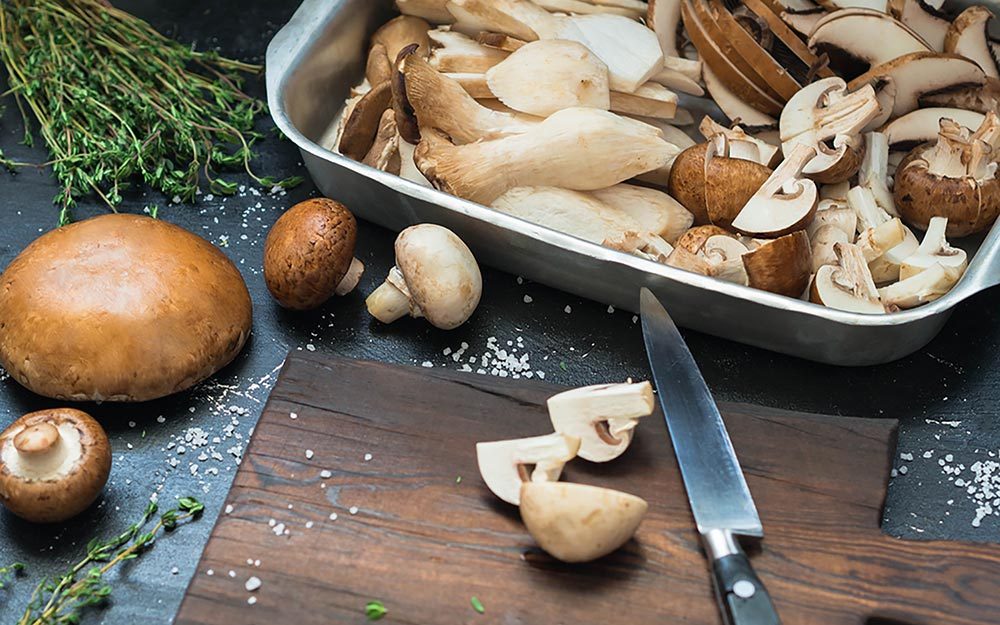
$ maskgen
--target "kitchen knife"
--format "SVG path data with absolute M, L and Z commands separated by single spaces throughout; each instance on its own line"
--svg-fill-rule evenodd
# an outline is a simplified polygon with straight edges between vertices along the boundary
M 777 625 L 781 622 L 766 589 L 755 573 L 749 560 L 738 542 L 738 537 L 763 538 L 763 528 L 734 450 L 719 411 L 691 353 L 667 312 L 650 290 L 643 288 L 640 293 L 640 307 L 644 339 L 658 394 L 694 517 L 713 571 L 713 581 L 720 610 L 727 625 Z

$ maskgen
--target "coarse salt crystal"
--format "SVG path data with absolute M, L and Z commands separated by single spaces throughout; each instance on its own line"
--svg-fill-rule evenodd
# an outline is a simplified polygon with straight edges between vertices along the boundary
M 297 413 L 293 412 L 290 412 L 289 417 L 293 420 L 297 419 L 298 417 Z
M 328 518 L 332 521 L 336 520 L 338 517 L 337 513 L 334 512 L 330 514 Z
M 356 515 L 359 510 L 360 509 L 356 506 L 353 506 L 349 508 L 349 513 L 352 515 Z
M 371 453 L 366 453 L 364 456 L 364 461 L 367 461 L 365 462 L 372 460 L 373 457 Z
M 310 449 L 305 450 L 305 455 L 306 459 L 312 459 L 314 456 L 314 451 Z
M 257 597 L 253 596 L 249 596 L 251 597 L 248 597 L 247 602 L 249 605 L 255 605 L 257 601 Z
M 572 309 L 570 305 L 568 305 L 564 308 L 564 312 L 569 315 L 572 311 Z
M 524 303 L 529 304 L 533 302 L 533 298 L 529 295 L 524 295 L 523 298 Z
M 252 592 L 258 590 L 262 586 L 262 582 L 259 578 L 255 576 L 251 576 L 245 583 L 245 588 L 248 592 Z
M 328 479 L 328 478 L 332 477 L 332 472 L 328 470 L 325 469 L 320 471 L 320 477 L 324 479 Z
M 226 505 L 225 510 L 225 514 L 230 514 L 233 512 L 234 508 L 232 505 Z

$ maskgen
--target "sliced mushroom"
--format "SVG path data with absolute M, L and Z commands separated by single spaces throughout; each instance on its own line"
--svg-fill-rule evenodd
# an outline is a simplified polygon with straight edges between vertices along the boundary
M 557 19 L 540 6 L 527 0 L 450 0 L 447 4 L 447 9 L 456 19 L 456 29 L 469 31 L 475 33 L 486 31 L 505 34 L 524 41 L 534 41 L 544 33 L 555 32 Z
M 494 494 L 502 500 L 513 505 L 520 505 L 522 483 L 558 481 L 565 464 L 575 457 L 580 445 L 580 438 L 554 433 L 548 435 L 519 439 L 476 443 L 476 448 L 479 471 L 485 483 Z
M 857 223 L 858 231 L 862 233 L 874 232 L 885 223 L 891 222 L 893 218 L 877 203 L 874 193 L 868 188 L 859 186 L 851 189 L 848 195 L 848 204 L 857 216 Z M 875 282 L 881 284 L 898 280 L 900 265 L 904 259 L 917 251 L 918 243 L 916 239 L 908 229 L 904 229 L 904 236 L 903 241 L 876 258 L 871 259 L 870 266 Z
M 599 13 L 606 13 L 624 16 L 632 19 L 636 19 L 645 14 L 646 6 L 644 2 L 628 3 L 628 6 L 623 6 L 623 2 L 617 5 L 598 3 L 593 3 L 583 0 L 535 0 L 537 4 L 550 11 L 581 15 Z
M 415 160 L 425 176 L 441 189 L 463 198 L 488 204 L 509 189 L 520 186 L 555 186 L 576 190 L 593 190 L 608 187 L 643 173 L 663 166 L 679 152 L 676 148 L 662 139 L 658 130 L 648 125 L 596 109 L 570 108 L 556 112 L 525 134 L 456 147 L 432 131 L 426 132 L 415 154 Z
M 702 255 L 696 254 L 682 247 L 675 247 L 665 260 L 665 264 L 682 270 L 706 276 L 711 276 L 712 268 L 708 262 Z
M 853 237 L 853 231 L 850 236 L 835 224 L 825 224 L 816 229 L 810 236 L 812 259 L 812 269 L 814 274 L 825 265 L 835 265 L 838 261 L 835 249 L 836 244 L 850 244 Z
M 992 111 L 1000 113 L 1000 80 L 992 79 L 982 84 L 974 84 L 941 92 L 927 94 L 919 96 L 919 105 L 923 107 L 936 107 L 955 108 L 970 111 L 974 111 L 984 114 Z M 997 49 L 991 45 L 992 52 L 997 53 Z
M 876 202 L 885 212 L 894 217 L 898 215 L 889 185 L 888 163 L 889 153 L 889 147 L 888 138 L 881 132 L 870 132 L 865 135 L 865 153 L 858 172 L 858 185 L 870 189 Z
M 727 128 L 717 123 L 709 117 L 705 116 L 699 126 L 699 130 L 706 140 L 710 140 L 721 133 L 726 136 L 728 147 L 729 157 L 750 160 L 769 167 L 777 165 L 780 148 L 760 138 L 750 135 L 738 124 L 734 124 L 731 128 Z
M 997 160 L 1000 155 L 1000 117 L 990 112 L 978 129 L 970 134 L 967 129 L 948 119 L 941 120 L 939 136 L 935 144 L 925 144 L 916 148 L 902 161 L 895 175 L 894 196 L 896 205 L 904 220 L 920 229 L 927 229 L 932 216 L 948 217 L 948 237 L 959 237 L 983 231 L 991 226 L 1000 212 L 1000 180 L 996 178 Z
M 742 256 L 750 287 L 797 298 L 802 295 L 808 286 L 812 268 L 810 242 L 804 231 L 800 230 L 776 239 L 762 242 Z
M 441 72 L 448 72 L 483 73 L 506 59 L 509 55 L 505 52 L 483 45 L 461 33 L 449 30 L 436 29 L 430 31 L 428 35 L 435 46 L 431 53 L 429 60 L 431 66 Z
M 647 502 L 633 495 L 609 489 L 580 484 L 560 482 L 532 483 L 523 484 L 521 494 L 521 517 L 529 532 L 543 550 L 559 560 L 570 563 L 591 561 L 611 553 L 626 543 L 636 532 L 648 508 Z
M 420 141 L 420 128 L 413 107 L 408 98 L 406 80 L 406 66 L 409 61 L 418 63 L 424 59 L 418 52 L 418 44 L 412 44 L 402 49 L 395 59 L 393 75 L 390 81 L 391 91 L 391 103 L 395 118 L 396 125 L 402 139 L 414 145 Z
M 705 91 L 700 83 L 683 72 L 670 68 L 664 67 L 650 78 L 650 82 L 654 82 L 672 90 L 700 97 L 705 95 Z M 699 75 L 702 71 L 699 63 Z
M 940 129 L 940 120 L 949 119 L 971 130 L 978 128 L 986 117 L 979 112 L 954 108 L 933 107 L 918 109 L 900 117 L 883 127 L 881 131 L 885 136 L 889 146 L 910 145 L 936 140 Z
M 824 8 L 816 6 L 808 9 L 798 10 L 788 10 L 782 11 L 781 16 L 782 20 L 786 23 L 798 34 L 807 39 L 811 35 L 819 21 L 823 19 L 828 13 Z
M 961 270 L 947 268 L 938 263 L 933 265 L 927 269 L 908 278 L 894 283 L 879 290 L 880 298 L 886 307 L 911 308 L 934 301 L 949 292 L 962 276 Z
M 681 0 L 649 0 L 646 23 L 655 32 L 662 51 L 665 57 L 679 57 L 680 55 L 677 45 L 677 34 L 681 18 Z
M 931 51 L 929 47 L 917 34 L 885 12 L 860 8 L 838 10 L 817 23 L 809 38 L 809 47 L 817 54 L 826 54 L 830 59 L 831 65 L 839 74 L 850 77 L 856 77 L 874 67 L 910 53 Z
M 447 0 L 396 0 L 395 4 L 397 8 L 402 14 L 422 18 L 433 24 L 449 24 L 454 22 L 454 18 L 447 9 Z
M 588 107 L 606 110 L 610 109 L 610 92 L 607 66 L 585 46 L 574 41 L 552 40 L 541 40 L 527 44 L 486 72 L 486 80 L 491 92 L 503 103 L 518 111 L 544 117 L 562 109 L 575 106 Z
M 707 239 L 700 252 L 701 256 L 705 259 L 709 267 L 709 275 L 730 282 L 746 286 L 750 283 L 742 257 L 750 251 L 746 246 L 734 237 L 727 235 L 714 235 Z
M 951 22 L 940 10 L 922 0 L 889 0 L 888 8 L 891 15 L 919 35 L 929 46 L 933 50 L 939 52 L 944 51 L 944 40 Z
M 993 17 L 992 13 L 986 6 L 971 6 L 956 17 L 948 29 L 944 41 L 943 52 L 961 55 L 977 63 L 987 76 L 995 79 L 1000 78 L 996 60 L 993 55 L 988 29 L 989 22 Z
M 886 312 L 879 298 L 879 294 L 861 250 L 856 246 L 844 243 L 835 243 L 834 250 L 838 264 L 821 266 L 817 271 L 810 289 L 810 301 L 829 307 L 846 311 L 867 314 L 882 314 Z
M 366 64 L 365 76 L 369 85 L 378 85 L 391 80 L 393 72 L 393 68 L 384 45 L 380 43 L 376 43 L 371 46 Z
M 595 385 L 569 390 L 550 397 L 547 401 L 549 416 L 555 431 L 568 437 L 580 438 L 578 456 L 592 462 L 607 462 L 620 456 L 630 444 L 639 418 L 652 414 L 654 407 L 652 387 L 648 380 L 640 383 L 630 383 Z
M 376 31 L 371 38 L 372 44 L 380 44 L 384 46 L 389 60 L 394 61 L 402 50 L 412 44 L 418 44 L 416 53 L 426 59 L 430 52 L 430 39 L 428 33 L 431 28 L 430 24 L 422 18 L 407 15 L 401 15 L 387 22 Z
M 398 148 L 401 162 L 399 175 L 400 177 L 425 187 L 432 187 L 433 185 L 425 178 L 416 165 L 414 161 L 414 154 L 416 146 L 400 138 L 398 144 Z
M 390 323 L 404 316 L 423 317 L 437 328 L 448 330 L 458 327 L 472 315 L 479 303 L 482 287 L 481 273 L 475 258 L 463 241 L 449 229 L 433 224 L 420 224 L 403 229 L 395 241 L 395 265 L 390 271 L 386 281 L 366 299 L 368 311 L 381 322 Z
M 399 175 L 401 167 L 401 162 L 398 148 L 400 139 L 395 122 L 395 115 L 391 109 L 387 109 L 383 114 L 372 146 L 362 161 L 365 164 L 380 170 Z
M 867 84 L 873 85 L 887 119 L 894 119 L 919 108 L 920 98 L 927 94 L 949 91 L 971 85 L 982 85 L 985 81 L 985 75 L 975 62 L 960 56 L 933 52 L 914 52 L 874 67 L 848 84 L 848 89 L 855 90 Z M 887 120 L 880 120 L 880 124 Z
M 854 242 L 857 226 L 857 215 L 850 207 L 831 200 L 820 200 L 814 219 L 807 228 L 807 234 L 812 241 L 818 230 L 827 225 L 833 226 L 845 234 L 848 238 L 848 242 Z
M 712 224 L 728 229 L 732 227 L 734 220 L 770 178 L 773 172 L 767 167 L 755 161 L 731 156 L 732 148 L 727 134 L 718 134 L 709 141 L 706 150 L 703 169 L 700 173 L 705 187 L 705 206 L 708 219 Z M 754 155 L 760 158 L 759 151 L 754 150 Z M 737 146 L 746 145 L 738 142 Z
M 470 143 L 483 139 L 493 139 L 525 133 L 537 125 L 539 120 L 526 116 L 495 111 L 480 105 L 456 82 L 447 76 L 438 72 L 422 59 L 415 57 L 405 63 L 405 80 L 408 99 L 422 128 L 435 128 L 447 133 L 456 144 Z
M 870 269 L 875 268 L 874 261 L 881 259 L 883 255 L 900 245 L 906 240 L 908 231 L 899 218 L 893 218 L 881 224 L 862 231 L 857 237 L 856 244 L 861 250 L 869 264 Z M 875 282 L 881 282 L 877 278 Z
M 492 202 L 491 207 L 500 212 L 598 244 L 619 242 L 615 249 L 631 252 L 622 242 L 626 240 L 629 234 L 638 235 L 646 230 L 641 223 L 631 215 L 613 208 L 592 194 L 553 187 L 534 187 L 519 187 L 509 190 Z M 641 246 L 637 241 L 633 248 Z
M 929 225 L 917 252 L 903 261 L 900 268 L 900 279 L 904 280 L 928 269 L 935 264 L 939 264 L 949 270 L 964 272 L 967 266 L 967 254 L 964 250 L 950 246 L 946 238 L 946 232 L 948 220 L 944 217 L 935 217 L 930 220 Z
M 814 149 L 817 155 L 804 166 L 803 173 L 820 182 L 829 183 L 841 182 L 853 176 L 860 164 L 863 150 L 860 134 L 863 128 L 878 115 L 880 109 L 873 87 L 866 85 L 849 93 L 846 84 L 842 79 L 834 77 L 820 80 L 799 91 L 788 103 L 782 112 L 779 123 L 783 154 L 787 157 L 796 146 L 801 144 Z
M 610 85 L 613 90 L 629 93 L 634 92 L 653 77 L 663 66 L 663 55 L 655 33 L 640 23 L 618 15 L 597 14 L 563 18 L 563 25 L 557 37 L 577 41 L 585 45 L 607 65 Z
M 374 143 L 380 124 L 383 112 L 390 107 L 392 96 L 391 86 L 387 81 L 375 86 L 360 99 L 354 106 L 345 122 L 338 146 L 339 153 L 357 161 L 362 161 L 368 153 Z
M 505 34 L 500 33 L 480 32 L 477 36 L 477 41 L 485 46 L 497 49 L 506 52 L 511 53 L 526 45 L 527 42 Z
M 642 231 L 654 234 L 671 243 L 675 241 L 692 226 L 694 216 L 676 200 L 667 194 L 654 189 L 627 184 L 619 184 L 608 188 L 592 191 L 590 194 L 606 205 L 620 212 L 628 215 L 638 223 Z
M 796 144 L 782 163 L 745 205 L 732 222 L 732 227 L 739 232 L 755 237 L 778 237 L 805 228 L 813 218 L 817 208 L 818 192 L 813 180 L 802 178 L 802 170 L 817 153 L 814 148 L 801 144 Z
M 656 82 L 649 82 L 642 85 L 633 93 L 626 93 L 615 91 L 610 92 L 610 110 L 623 114 L 670 120 L 676 118 L 678 98 L 677 94 Z
M 703 71 L 703 75 L 706 89 L 716 104 L 733 123 L 740 124 L 750 129 L 759 129 L 775 127 L 778 123 L 775 118 L 755 108 L 743 100 L 718 78 L 706 64 Z
M 733 234 L 717 226 L 711 225 L 702 225 L 688 229 L 675 243 L 676 247 L 697 255 L 700 254 L 708 239 L 714 236 L 726 236 L 735 238 Z

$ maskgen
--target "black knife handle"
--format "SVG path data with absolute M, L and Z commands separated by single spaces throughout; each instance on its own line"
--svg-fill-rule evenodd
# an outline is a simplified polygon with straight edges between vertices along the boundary
M 713 561 L 713 580 L 726 625 L 780 625 L 781 621 L 765 587 L 755 573 L 745 553 L 738 552 Z

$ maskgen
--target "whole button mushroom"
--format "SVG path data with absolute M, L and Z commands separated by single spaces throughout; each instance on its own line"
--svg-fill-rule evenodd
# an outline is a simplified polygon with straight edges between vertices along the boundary
M 396 265 L 391 269 L 385 282 L 367 298 L 366 303 L 370 313 L 384 323 L 390 323 L 408 314 L 414 317 L 424 317 L 433 325 L 442 329 L 454 329 L 466 321 L 475 310 L 481 297 L 482 279 L 478 265 L 470 250 L 459 237 L 446 228 L 431 224 L 420 224 L 402 230 L 395 243 Z
M 350 211 L 342 204 L 326 198 L 314 198 L 295 205 L 277 220 L 266 239 L 264 254 L 264 276 L 268 289 L 281 306 L 295 310 L 307 310 L 319 307 L 333 295 L 345 295 L 356 287 L 364 270 L 364 264 L 354 257 L 357 231 L 356 220 Z
M 0 502 L 16 515 L 29 521 L 43 523 L 64 521 L 82 512 L 96 499 L 107 481 L 111 466 L 110 444 L 103 429 L 90 415 L 76 409 L 59 408 L 28 413 L 13 423 L 0 435 Z

